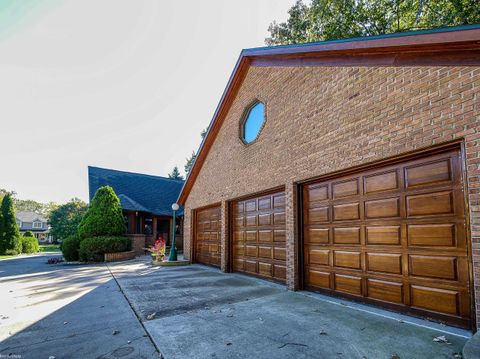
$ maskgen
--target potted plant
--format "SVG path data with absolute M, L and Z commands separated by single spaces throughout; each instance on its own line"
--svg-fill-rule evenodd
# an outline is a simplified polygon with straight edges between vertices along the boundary
M 166 240 L 161 237 L 159 237 L 155 242 L 153 246 L 152 246 L 147 250 L 151 253 L 153 260 L 154 263 L 162 262 L 165 256 L 166 252 Z

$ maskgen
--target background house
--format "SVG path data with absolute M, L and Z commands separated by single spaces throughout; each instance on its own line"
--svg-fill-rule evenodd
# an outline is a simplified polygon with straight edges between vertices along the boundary
M 98 188 L 108 185 L 112 187 L 119 198 L 123 209 L 128 235 L 145 235 L 145 242 L 147 246 L 153 244 L 154 240 L 161 236 L 167 240 L 167 246 L 171 244 L 173 211 L 171 207 L 176 201 L 185 181 L 156 176 L 88 166 L 89 188 L 89 200 L 92 200 Z M 177 213 L 177 226 L 176 248 L 183 248 L 182 224 L 183 220 L 183 207 Z
M 52 238 L 50 235 L 50 227 L 46 218 L 40 214 L 35 212 L 25 211 L 19 211 L 16 215 L 16 220 L 22 235 L 26 232 L 29 231 L 33 232 L 35 237 L 41 242 L 48 243 L 52 242 Z

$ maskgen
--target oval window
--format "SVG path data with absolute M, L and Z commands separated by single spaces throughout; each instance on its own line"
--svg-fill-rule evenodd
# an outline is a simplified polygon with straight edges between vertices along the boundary
M 242 128 L 242 140 L 247 144 L 248 144 L 256 140 L 264 124 L 265 120 L 265 105 L 261 102 L 257 102 L 249 108 L 244 116 L 244 120 Z

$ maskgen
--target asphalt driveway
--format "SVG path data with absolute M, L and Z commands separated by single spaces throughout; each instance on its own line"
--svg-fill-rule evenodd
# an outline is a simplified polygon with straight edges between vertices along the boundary
M 138 260 L 108 265 L 120 286 L 165 358 L 376 358 L 460 358 L 461 349 L 469 336 L 468 332 L 356 304 L 306 292 L 289 292 L 282 286 L 237 274 L 224 274 L 217 270 L 198 265 L 183 267 L 151 267 L 147 261 Z M 443 335 L 448 343 L 433 340 Z
M 159 358 L 159 354 L 107 268 L 104 264 L 92 265 L 46 265 L 47 258 L 62 257 L 56 253 L 0 260 L 0 358 L 40 359 L 88 358 Z

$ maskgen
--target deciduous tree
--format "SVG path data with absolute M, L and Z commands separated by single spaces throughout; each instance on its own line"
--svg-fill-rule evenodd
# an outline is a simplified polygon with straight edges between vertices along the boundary
M 74 198 L 67 203 L 59 206 L 51 211 L 48 221 L 51 227 L 51 235 L 56 239 L 65 239 L 76 234 L 80 223 L 88 207 L 86 203 L 77 198 Z
M 269 45 L 300 43 L 384 34 L 430 28 L 469 24 L 480 22 L 480 8 L 478 0 L 312 0 L 310 5 L 305 4 L 302 0 L 298 0 L 290 9 L 287 21 L 282 23 L 272 22 L 268 29 L 270 36 L 264 41 Z

